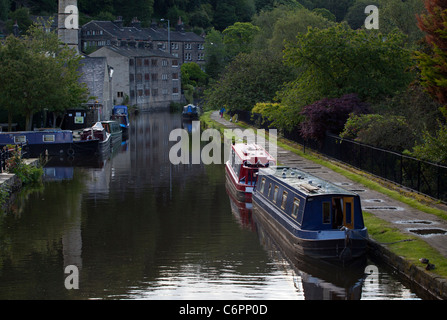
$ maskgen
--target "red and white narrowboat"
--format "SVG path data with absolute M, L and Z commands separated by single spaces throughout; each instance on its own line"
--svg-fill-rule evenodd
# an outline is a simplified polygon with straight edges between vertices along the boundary
M 226 180 L 229 191 L 233 193 L 237 200 L 251 202 L 252 192 L 257 180 L 257 173 L 260 168 L 265 168 L 276 165 L 276 161 L 264 148 L 259 145 L 255 144 L 238 143 L 233 145 L 230 155 L 230 159 L 226 163 Z

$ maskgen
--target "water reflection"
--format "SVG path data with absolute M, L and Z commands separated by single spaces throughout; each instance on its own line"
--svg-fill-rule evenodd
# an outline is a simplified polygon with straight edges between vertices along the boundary
M 235 202 L 228 196 L 225 186 L 224 165 L 172 165 L 169 161 L 169 151 L 173 143 L 168 141 L 171 130 L 184 127 L 180 114 L 158 113 L 143 113 L 133 120 L 129 139 L 112 158 L 99 161 L 92 159 L 51 159 L 45 170 L 46 181 L 42 189 L 22 195 L 11 212 L 0 217 L 0 299 L 284 299 L 337 298 L 342 299 L 415 298 L 414 294 L 389 274 L 379 269 L 378 281 L 371 283 L 362 270 L 345 284 L 343 279 L 335 280 L 311 266 L 292 266 L 253 218 L 250 205 Z M 64 286 L 64 267 L 75 264 L 80 270 L 80 290 L 67 290 Z

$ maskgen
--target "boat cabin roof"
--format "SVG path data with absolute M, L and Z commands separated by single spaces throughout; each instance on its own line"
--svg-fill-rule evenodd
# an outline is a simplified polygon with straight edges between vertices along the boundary
M 331 194 L 341 195 L 356 196 L 357 194 L 351 191 L 349 191 L 335 184 L 295 168 L 283 167 L 269 167 L 271 168 L 260 169 L 258 175 L 259 177 L 266 176 L 273 176 L 277 181 L 282 182 L 304 194 L 310 196 L 315 196 Z
M 243 162 L 247 161 L 247 164 L 255 164 L 259 163 L 265 164 L 269 162 L 276 163 L 276 160 L 262 147 L 257 144 L 251 143 L 252 144 L 241 143 L 237 143 L 233 145 L 233 149 Z

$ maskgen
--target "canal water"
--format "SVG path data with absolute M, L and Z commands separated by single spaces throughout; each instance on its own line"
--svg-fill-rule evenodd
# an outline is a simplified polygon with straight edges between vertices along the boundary
M 142 113 L 133 120 L 129 140 L 118 149 L 110 160 L 101 162 L 87 159 L 52 159 L 45 168 L 45 182 L 43 186 L 20 194 L 10 211 L 0 216 L 0 299 L 189 299 L 193 300 L 264 299 L 300 300 L 307 299 L 421 299 L 420 295 L 414 291 L 387 268 L 368 259 L 364 264 L 353 269 L 339 270 L 331 266 L 313 264 L 291 265 L 261 225 L 257 222 L 249 204 L 235 202 L 226 192 L 224 166 L 220 164 L 206 165 L 172 165 L 169 160 L 169 151 L 174 143 L 169 141 L 169 133 L 176 128 L 190 129 L 179 114 L 161 113 Z M 79 272 L 79 289 L 66 289 L 66 279 L 73 274 L 64 270 L 68 266 L 76 266 Z

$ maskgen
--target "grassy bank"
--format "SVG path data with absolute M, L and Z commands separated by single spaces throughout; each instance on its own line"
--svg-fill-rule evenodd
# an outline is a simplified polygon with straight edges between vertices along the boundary
M 369 189 L 382 193 L 393 199 L 406 204 L 420 211 L 438 216 L 443 219 L 447 220 L 447 212 L 436 207 L 435 201 L 418 194 L 414 194 L 405 191 L 376 177 L 356 169 L 328 159 L 323 156 L 311 151 L 306 150 L 306 154 L 302 151 L 303 147 L 297 143 L 278 137 L 278 146 L 332 170 L 355 182 L 363 185 Z M 424 257 L 429 259 L 431 263 L 435 264 L 436 269 L 431 272 L 447 278 L 447 259 L 427 243 L 421 239 L 401 232 L 390 223 L 381 219 L 370 213 L 364 211 L 364 219 L 371 238 L 385 246 L 391 251 L 411 262 L 422 267 L 425 266 L 419 262 L 419 258 Z M 209 128 L 214 128 L 222 132 L 226 127 L 212 120 L 211 115 L 212 111 L 208 111 L 203 114 L 201 118 L 202 124 Z M 253 128 L 244 123 L 238 122 L 237 124 L 242 128 L 251 128 L 256 131 L 256 128 Z

